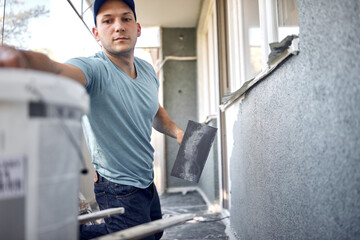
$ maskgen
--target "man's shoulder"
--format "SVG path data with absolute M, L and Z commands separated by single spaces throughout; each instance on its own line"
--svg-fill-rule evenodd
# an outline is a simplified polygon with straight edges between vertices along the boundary
M 139 69 L 141 71 L 143 76 L 145 76 L 149 79 L 152 79 L 156 84 L 159 88 L 159 82 L 158 77 L 152 64 L 151 64 L 147 61 L 143 59 L 141 59 L 137 57 L 135 57 L 135 62 L 139 67 L 138 71 Z
M 146 74 L 156 75 L 155 70 L 152 64 L 151 64 L 147 61 L 138 57 L 135 57 L 134 60 L 138 66 L 140 66 L 143 70 L 144 72 L 145 70 Z
M 88 61 L 101 62 L 106 63 L 108 62 L 108 58 L 106 56 L 103 52 L 98 52 L 93 55 L 85 58 L 86 59 L 90 60 Z
M 90 56 L 82 57 L 77 57 L 69 59 L 68 62 L 71 61 L 75 60 L 76 62 L 76 60 L 87 61 L 91 62 L 92 61 L 98 61 L 105 62 L 106 60 L 105 56 L 104 58 L 104 53 L 102 52 L 98 52 Z
M 91 56 L 85 57 L 78 57 L 70 59 L 65 63 L 73 65 L 78 66 L 93 66 L 106 65 L 107 63 L 106 59 L 103 55 L 102 52 L 98 52 Z
M 149 62 L 145 60 L 135 56 L 134 58 L 134 62 L 135 61 L 139 64 L 148 68 L 153 68 L 153 67 Z

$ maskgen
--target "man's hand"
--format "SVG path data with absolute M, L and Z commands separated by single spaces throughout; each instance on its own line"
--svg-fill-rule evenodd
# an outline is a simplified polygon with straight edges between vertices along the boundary
M 183 139 L 184 133 L 185 132 L 181 130 L 177 132 L 179 133 L 176 134 L 176 138 L 179 145 L 180 145 Z
M 28 64 L 26 58 L 22 52 L 21 51 L 14 48 L 6 45 L 2 45 L 1 47 L 0 45 L 0 67 L 20 68 L 27 68 L 28 66 Z

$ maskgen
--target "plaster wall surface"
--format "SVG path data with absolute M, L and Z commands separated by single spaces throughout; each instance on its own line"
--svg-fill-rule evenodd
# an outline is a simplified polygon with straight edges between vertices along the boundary
M 356 0 L 317 0 L 299 0 L 300 55 L 292 57 L 267 78 L 254 87 L 236 107 L 239 111 L 233 128 L 234 144 L 230 159 L 231 191 L 231 206 L 230 213 L 231 231 L 240 239 L 360 239 L 360 73 L 360 2 Z

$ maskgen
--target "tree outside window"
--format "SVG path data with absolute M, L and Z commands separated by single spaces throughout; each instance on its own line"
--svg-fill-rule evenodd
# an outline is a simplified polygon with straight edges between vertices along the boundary
M 21 48 L 27 48 L 27 40 L 29 40 L 31 36 L 31 32 L 29 30 L 29 24 L 33 18 L 34 19 L 41 17 L 46 17 L 49 12 L 45 5 L 30 5 L 25 3 L 25 1 L 15 0 L 2 0 L 0 3 L 0 23 L 1 43 L 11 45 Z

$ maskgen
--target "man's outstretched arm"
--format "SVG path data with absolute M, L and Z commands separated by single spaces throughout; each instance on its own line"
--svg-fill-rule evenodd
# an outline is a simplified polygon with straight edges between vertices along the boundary
M 176 138 L 178 143 L 181 144 L 183 137 L 184 133 L 170 118 L 167 113 L 165 109 L 160 106 L 160 104 L 159 103 L 159 108 L 157 113 L 154 119 L 153 126 L 156 130 L 171 137 Z
M 19 50 L 9 46 L 4 45 L 0 47 L 0 67 L 5 68 L 18 68 L 31 69 L 41 71 L 48 72 L 60 75 L 70 78 L 77 81 L 85 86 L 86 84 L 86 78 L 82 71 L 78 68 L 71 65 L 59 63 L 52 60 L 47 56 L 41 53 L 30 51 Z

